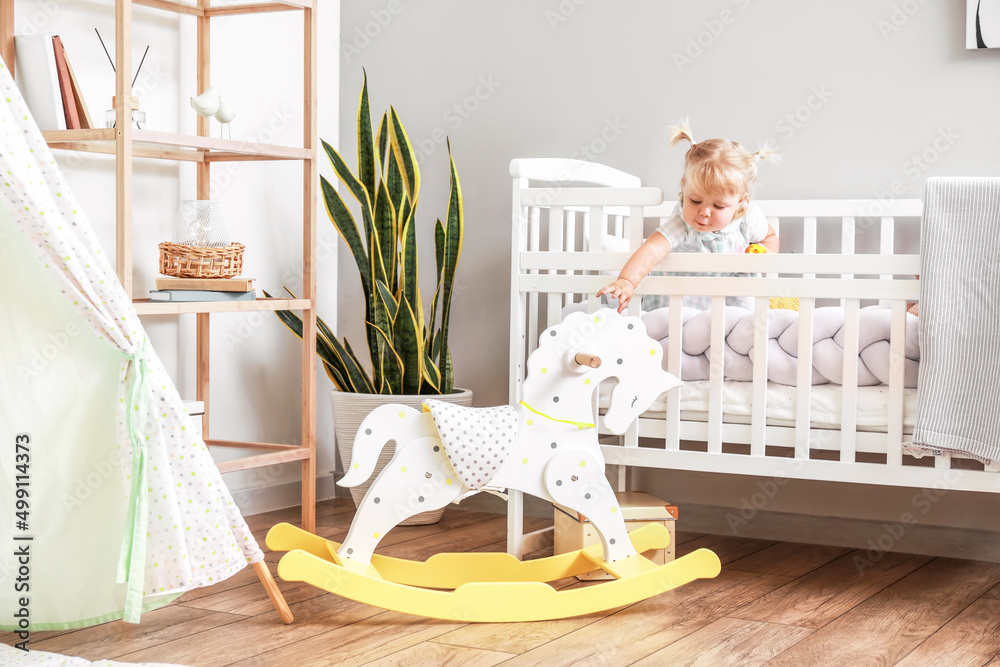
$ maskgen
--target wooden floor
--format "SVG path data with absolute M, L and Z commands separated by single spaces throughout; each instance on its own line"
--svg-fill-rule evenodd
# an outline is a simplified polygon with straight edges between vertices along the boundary
M 214 587 L 190 592 L 172 605 L 144 615 L 140 626 L 117 622 L 77 631 L 33 633 L 31 648 L 93 659 L 111 658 L 128 662 L 168 662 L 194 666 L 421 665 L 813 665 L 1000 666 L 1000 564 L 708 535 L 679 533 L 679 555 L 703 546 L 715 550 L 724 565 L 719 578 L 697 582 L 615 611 L 556 621 L 518 624 L 468 624 L 430 620 L 367 607 L 302 584 L 278 582 L 297 619 L 291 626 L 283 626 L 250 568 Z M 480 512 L 449 510 L 438 525 L 395 529 L 386 536 L 380 553 L 419 560 L 439 551 L 503 551 L 505 517 Z M 343 538 L 354 512 L 349 500 L 335 500 L 318 505 L 318 533 L 336 540 Z M 287 510 L 251 517 L 248 521 L 263 546 L 265 530 L 278 521 L 296 521 L 297 512 Z M 273 573 L 280 554 L 266 554 Z M 0 640 L 13 644 L 13 635 L 2 634 Z

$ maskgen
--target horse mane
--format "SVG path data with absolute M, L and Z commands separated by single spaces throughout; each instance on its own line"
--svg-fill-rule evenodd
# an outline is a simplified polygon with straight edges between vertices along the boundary
M 593 313 L 579 311 L 568 314 L 562 321 L 546 329 L 540 336 L 538 347 L 531 355 L 551 359 L 563 358 L 568 348 L 577 351 L 583 349 L 587 340 L 597 332 L 609 327 L 614 327 L 616 336 L 622 337 L 623 346 L 649 341 L 645 327 L 640 318 L 632 316 L 619 316 L 614 309 L 603 308 Z

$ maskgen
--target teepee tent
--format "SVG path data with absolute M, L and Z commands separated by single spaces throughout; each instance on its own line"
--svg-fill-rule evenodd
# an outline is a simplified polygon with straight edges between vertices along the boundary
M 0 60 L 0 388 L 0 573 L 0 630 L 46 630 L 79 627 L 115 619 L 138 622 L 141 613 L 168 603 L 189 589 L 218 583 L 253 562 L 264 578 L 263 556 L 183 406 L 174 386 L 150 344 L 141 323 L 6 68 Z

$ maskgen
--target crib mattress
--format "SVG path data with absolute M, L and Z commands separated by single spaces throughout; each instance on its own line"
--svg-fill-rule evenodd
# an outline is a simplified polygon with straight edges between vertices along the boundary
M 885 432 L 888 421 L 888 386 L 883 386 L 857 387 L 856 423 L 858 431 Z M 810 421 L 813 428 L 839 429 L 841 425 L 843 388 L 839 385 L 814 385 L 810 391 Z M 775 426 L 795 426 L 798 388 L 768 381 L 766 393 L 767 399 L 767 424 Z M 724 423 L 750 423 L 754 383 L 728 380 L 723 383 L 722 411 Z M 709 381 L 688 381 L 679 388 L 681 419 L 688 421 L 707 421 L 709 409 Z M 905 389 L 903 404 L 903 432 L 911 433 L 916 411 L 917 389 Z M 666 394 L 659 397 L 642 416 L 648 418 L 664 419 L 666 409 Z M 600 409 L 606 409 L 610 402 L 610 388 L 601 388 Z

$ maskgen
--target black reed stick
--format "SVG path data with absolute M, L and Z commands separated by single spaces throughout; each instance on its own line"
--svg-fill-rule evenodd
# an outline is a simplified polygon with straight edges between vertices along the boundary
M 147 45 L 142 58 L 136 71 L 135 77 L 132 82 L 132 87 L 134 87 L 136 81 L 146 56 L 148 53 L 150 47 L 151 46 Z
M 97 28 L 94 29 L 104 49 L 107 56 L 112 67 L 114 72 L 116 73 L 114 62 L 109 53 L 104 42 L 103 41 Z

